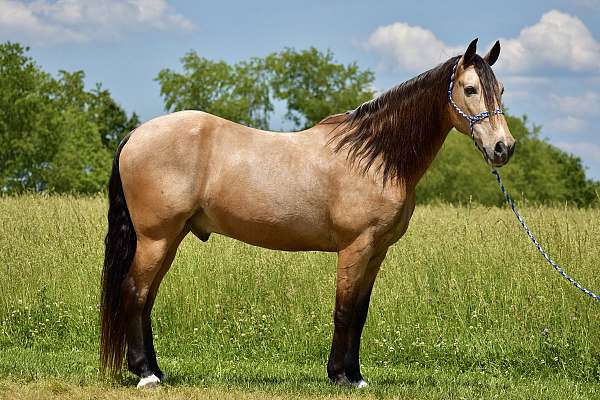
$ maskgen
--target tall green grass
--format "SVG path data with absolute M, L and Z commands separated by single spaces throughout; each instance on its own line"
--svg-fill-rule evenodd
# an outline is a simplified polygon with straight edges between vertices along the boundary
M 368 321 L 363 335 L 362 362 L 367 380 L 371 371 L 421 369 L 425 370 L 537 379 L 555 375 L 581 382 L 595 383 L 600 380 L 600 336 L 599 307 L 552 271 L 531 245 L 508 210 L 475 206 L 459 207 L 438 205 L 417 207 L 407 234 L 388 253 L 373 293 Z M 194 382 L 193 377 L 208 376 L 213 380 L 248 379 L 258 367 L 266 380 L 291 374 L 310 380 L 326 379 L 324 366 L 330 346 L 335 275 L 335 255 L 322 253 L 286 253 L 256 248 L 214 234 L 206 244 L 190 236 L 183 241 L 176 259 L 161 288 L 153 316 L 159 362 L 181 382 Z M 99 280 L 102 264 L 106 206 L 103 198 L 25 196 L 0 198 L 0 374 L 28 380 L 45 375 L 95 377 L 97 369 Z M 567 271 L 593 289 L 600 289 L 599 259 L 600 209 L 544 208 L 527 207 L 522 211 L 539 238 Z

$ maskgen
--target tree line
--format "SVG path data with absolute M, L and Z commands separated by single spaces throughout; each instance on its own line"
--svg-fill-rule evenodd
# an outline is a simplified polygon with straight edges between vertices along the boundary
M 141 122 L 135 112 L 128 114 L 111 96 L 110 92 L 99 84 L 89 91 L 85 88 L 83 71 L 70 72 L 61 71 L 55 76 L 43 71 L 27 53 L 29 49 L 18 44 L 7 42 L 0 46 L 0 192 L 8 195 L 29 191 L 59 193 L 94 194 L 105 190 L 114 153 L 120 140 Z M 326 116 L 352 109 L 373 97 L 374 72 L 362 69 L 355 63 L 345 64 L 337 63 L 332 52 L 310 48 L 305 50 L 285 49 L 260 58 L 256 57 L 233 64 L 210 60 L 191 51 L 181 57 L 181 70 L 162 69 L 156 77 L 166 112 L 188 109 L 203 110 L 243 124 L 269 130 L 275 103 L 284 104 L 286 110 L 284 118 L 296 129 L 312 126 Z M 510 130 L 519 143 L 512 161 L 502 171 L 512 192 L 528 202 L 549 204 L 566 203 L 581 207 L 600 204 L 600 183 L 587 179 L 580 159 L 553 146 L 541 137 L 541 127 L 530 124 L 527 118 L 507 115 Z M 417 193 L 419 201 L 463 203 L 472 201 L 488 205 L 500 205 L 502 199 L 490 173 L 469 138 L 452 131 L 442 150 L 419 186 Z

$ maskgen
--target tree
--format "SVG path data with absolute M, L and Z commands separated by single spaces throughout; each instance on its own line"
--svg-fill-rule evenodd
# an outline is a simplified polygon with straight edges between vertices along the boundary
M 161 70 L 156 79 L 160 85 L 166 111 L 176 111 L 188 109 L 205 111 L 243 124 L 268 129 L 269 115 L 273 108 L 269 95 L 269 89 L 262 60 L 254 59 L 236 64 L 232 66 L 222 61 L 215 62 L 199 56 L 195 51 L 189 51 L 181 60 L 184 72 L 180 73 L 167 69 Z
M 0 148 L 0 189 L 9 192 L 23 188 L 40 188 L 41 172 L 47 165 L 48 159 L 43 155 L 55 153 L 60 143 L 60 138 L 54 133 L 60 124 L 60 116 L 51 98 L 51 91 L 54 83 L 51 77 L 36 66 L 32 60 L 23 54 L 27 49 L 18 44 L 7 43 L 0 46 L 0 136 L 2 144 Z
M 118 145 L 125 136 L 139 125 L 140 121 L 138 116 L 134 111 L 129 118 L 123 109 L 111 96 L 109 91 L 102 88 L 101 84 L 97 83 L 95 88 L 88 92 L 87 107 L 87 111 L 93 121 L 98 128 L 98 132 L 103 146 L 110 150 L 113 154 L 116 150 Z
M 202 110 L 247 125 L 265 129 L 269 128 L 269 118 L 273 108 L 272 100 L 283 100 L 287 106 L 286 118 L 298 128 L 312 126 L 328 115 L 346 111 L 373 97 L 370 87 L 374 78 L 372 71 L 361 71 L 355 62 L 348 65 L 335 63 L 331 51 L 323 53 L 314 48 L 301 51 L 287 49 L 278 53 L 272 53 L 263 59 L 255 58 L 230 65 L 222 61 L 214 62 L 201 57 L 195 51 L 190 51 L 181 59 L 183 74 L 167 69 L 161 70 L 156 79 L 160 85 L 166 111 L 176 111 L 186 109 Z
M 371 86 L 374 80 L 374 74 L 368 70 L 361 70 L 356 63 L 345 65 L 334 62 L 334 57 L 332 51 L 321 52 L 312 46 L 309 50 L 298 51 L 288 48 L 281 52 L 272 54 L 266 57 L 266 67 L 271 77 L 270 81 L 274 98 L 285 101 L 287 105 L 286 118 L 296 126 L 306 128 L 314 125 L 326 116 L 350 110 L 373 97 Z
M 86 91 L 84 85 L 85 74 L 81 71 L 70 73 L 61 71 L 57 79 L 44 72 L 25 54 L 29 49 L 18 44 L 6 43 L 0 45 L 0 136 L 3 145 L 0 149 L 0 191 L 10 193 L 32 190 L 38 191 L 92 193 L 104 190 L 107 180 L 114 151 L 121 138 L 139 123 L 135 112 L 129 119 L 126 114 L 99 84 L 93 91 Z

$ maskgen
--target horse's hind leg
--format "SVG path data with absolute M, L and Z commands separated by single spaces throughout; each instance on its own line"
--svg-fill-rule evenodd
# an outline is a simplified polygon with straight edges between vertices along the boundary
M 131 267 L 122 287 L 123 311 L 127 316 L 126 329 L 127 351 L 127 358 L 128 370 L 142 378 L 137 386 L 153 386 L 159 383 L 160 379 L 154 373 L 150 360 L 152 356 L 148 353 L 147 349 L 144 331 L 145 319 L 144 310 L 154 281 L 168 257 L 169 251 L 177 238 L 178 234 L 164 235 L 160 238 L 153 236 L 148 236 L 138 233 L 136 252 Z
M 165 380 L 165 376 L 159 367 L 157 361 L 156 354 L 153 342 L 153 338 L 151 318 L 151 314 L 158 291 L 162 280 L 168 271 L 175 257 L 179 245 L 181 241 L 187 233 L 187 229 L 179 235 L 179 236 L 171 246 L 166 255 L 161 267 L 160 268 L 151 285 L 142 315 L 144 344 L 150 368 L 156 377 L 158 377 L 161 382 Z

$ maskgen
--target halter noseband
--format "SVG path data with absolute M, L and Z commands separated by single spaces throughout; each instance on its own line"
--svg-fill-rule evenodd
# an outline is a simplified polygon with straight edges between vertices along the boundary
M 487 163 L 491 163 L 487 155 L 480 147 L 477 143 L 474 136 L 474 126 L 475 124 L 484 120 L 492 115 L 505 114 L 500 108 L 495 109 L 491 115 L 489 111 L 484 111 L 478 114 L 472 116 L 468 114 L 461 110 L 459 106 L 455 103 L 452 97 L 452 94 L 454 83 L 456 76 L 456 71 L 460 58 L 455 62 L 455 63 L 452 69 L 449 85 L 448 94 L 449 101 L 452 106 L 457 113 L 464 118 L 469 122 L 470 134 L 475 145 L 480 151 L 483 155 Z

